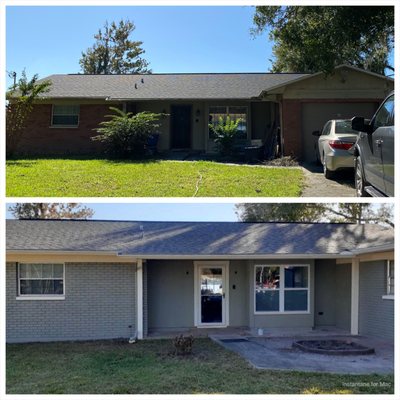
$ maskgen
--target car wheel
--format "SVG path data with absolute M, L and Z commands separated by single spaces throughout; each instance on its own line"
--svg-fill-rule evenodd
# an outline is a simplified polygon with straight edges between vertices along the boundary
M 334 172 L 328 169 L 326 164 L 326 157 L 324 154 L 323 159 L 323 171 L 325 178 L 330 179 L 332 179 L 334 175 Z
M 368 196 L 368 194 L 365 190 L 366 183 L 364 179 L 363 169 L 362 166 L 361 159 L 359 156 L 356 158 L 355 167 L 355 183 L 356 193 L 357 197 L 364 197 Z

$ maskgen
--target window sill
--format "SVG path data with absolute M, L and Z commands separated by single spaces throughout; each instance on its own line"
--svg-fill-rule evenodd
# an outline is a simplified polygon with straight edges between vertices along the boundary
M 79 128 L 79 125 L 50 125 L 49 128 L 51 129 L 55 129 L 59 128 L 63 129 L 67 128 L 70 129 L 74 129 Z
M 382 295 L 382 299 L 389 300 L 394 300 L 394 295 Z
M 255 310 L 254 315 L 281 315 L 300 314 L 310 314 L 310 311 L 282 311 L 284 312 L 277 311 L 273 311 L 269 312 L 265 311 L 256 311 Z
M 15 298 L 17 299 L 15 300 L 52 300 L 65 300 L 65 296 L 20 296 Z

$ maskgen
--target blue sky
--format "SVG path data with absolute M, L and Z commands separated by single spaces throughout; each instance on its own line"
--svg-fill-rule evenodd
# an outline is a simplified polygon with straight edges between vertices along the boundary
M 7 71 L 15 71 L 19 74 L 25 66 L 29 77 L 35 73 L 42 77 L 55 73 L 75 73 L 80 71 L 79 60 L 82 52 L 94 43 L 93 35 L 102 27 L 105 21 L 129 19 L 134 21 L 136 27 L 132 39 L 144 41 L 145 56 L 154 72 L 265 72 L 270 68 L 271 46 L 266 34 L 253 38 L 249 31 L 253 26 L 252 19 L 255 7 L 240 6 L 198 7 L 193 6 L 179 7 L 168 6 L 164 7 L 158 6 L 149 7 L 139 6 L 123 7 L 67 6 L 6 6 L 6 67 Z
M 95 211 L 93 219 L 130 220 L 144 221 L 148 220 L 161 221 L 237 221 L 233 203 L 193 203 L 191 204 L 185 203 L 89 203 L 82 203 Z M 14 218 L 8 210 L 6 218 Z M 11 203 L 7 205 L 7 210 Z

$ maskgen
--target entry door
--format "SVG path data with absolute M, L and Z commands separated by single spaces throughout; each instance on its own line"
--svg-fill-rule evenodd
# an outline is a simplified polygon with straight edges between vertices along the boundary
M 196 300 L 197 309 L 195 313 L 197 318 L 196 325 L 199 326 L 227 326 L 227 265 L 224 263 L 218 263 L 212 264 L 208 263 L 206 264 L 199 264 L 197 265 Z
M 191 146 L 191 105 L 171 105 L 171 148 L 176 149 L 189 149 Z

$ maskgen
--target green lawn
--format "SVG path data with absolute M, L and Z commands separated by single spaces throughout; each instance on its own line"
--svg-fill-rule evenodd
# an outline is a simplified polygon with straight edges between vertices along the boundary
M 394 383 L 394 375 L 340 375 L 321 373 L 284 372 L 253 369 L 245 360 L 207 339 L 195 339 L 193 356 L 173 356 L 172 342 L 168 340 L 149 340 L 130 345 L 125 342 L 101 342 L 7 345 L 6 381 L 7 393 L 11 394 L 80 393 L 103 393 L 114 394 L 135 393 L 139 394 L 152 393 L 219 393 L 240 394 L 315 393 L 369 393 L 374 394 L 393 393 Z
M 112 161 L 100 159 L 19 159 L 7 161 L 6 194 L 11 197 L 156 197 L 258 197 L 285 197 L 300 196 L 304 179 L 300 168 L 293 168 L 229 165 L 203 161 L 186 162 L 176 161 Z

